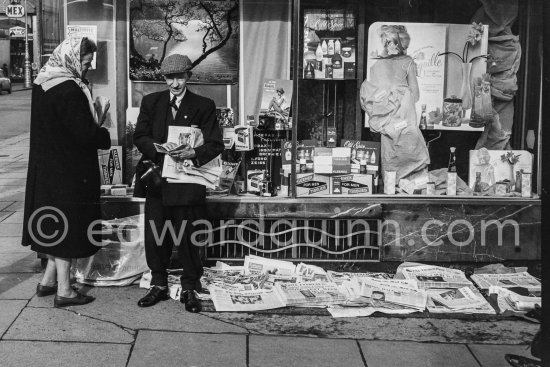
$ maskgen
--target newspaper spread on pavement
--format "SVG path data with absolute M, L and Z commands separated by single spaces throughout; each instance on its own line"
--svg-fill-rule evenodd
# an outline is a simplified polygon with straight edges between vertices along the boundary
M 339 285 L 347 281 L 351 281 L 352 278 L 370 278 L 391 279 L 392 277 L 389 273 L 371 272 L 363 273 L 341 272 L 337 272 L 328 270 L 327 275 L 329 280 Z
M 520 273 L 490 274 L 475 274 L 470 277 L 476 283 L 479 288 L 484 290 L 488 289 L 492 286 L 498 286 L 503 288 L 520 287 L 526 288 L 532 292 L 541 292 L 541 282 L 527 272 L 522 272 Z
M 287 305 L 288 306 L 308 307 L 323 306 L 345 302 L 346 298 L 345 292 L 341 291 L 336 284 L 323 282 L 305 282 L 303 283 L 276 283 L 275 289 Z
M 487 302 L 480 293 L 475 294 L 469 286 L 456 289 L 447 289 L 431 293 L 430 296 L 432 300 L 452 310 L 459 310 L 478 307 Z
M 263 290 L 245 291 L 233 291 L 215 286 L 211 286 L 210 289 L 211 298 L 217 311 L 230 311 L 234 312 L 253 311 L 272 309 L 284 307 L 287 306 L 276 291 Z
M 276 275 L 291 276 L 295 274 L 295 266 L 292 262 L 265 258 L 253 255 L 249 255 L 245 257 L 244 266 L 245 274 L 271 274 Z
M 422 311 L 425 309 L 427 300 L 427 292 L 423 289 L 418 289 L 414 282 L 408 281 L 389 279 L 384 279 L 366 278 L 361 281 L 361 296 L 373 299 L 382 300 L 386 302 L 412 308 Z
M 466 277 L 462 270 L 446 268 L 433 265 L 427 265 L 412 263 L 403 263 L 398 267 L 395 278 L 398 279 L 410 279 L 416 281 L 420 289 L 421 288 L 458 288 L 471 286 L 472 284 Z
M 515 312 L 526 312 L 535 309 L 536 304 L 542 306 L 542 302 L 541 297 L 529 292 L 526 288 L 505 288 L 497 286 L 491 286 L 489 289 L 489 294 L 497 294 L 497 302 L 501 312 L 508 310 Z
M 495 309 L 491 305 L 475 287 L 471 287 L 470 290 L 479 298 L 483 300 L 483 304 L 479 304 L 474 307 L 469 307 L 458 310 L 453 310 L 433 300 L 433 296 L 442 292 L 448 291 L 449 289 L 427 289 L 428 296 L 427 307 L 428 312 L 433 313 L 449 313 L 472 314 L 486 314 L 495 315 L 496 313 Z

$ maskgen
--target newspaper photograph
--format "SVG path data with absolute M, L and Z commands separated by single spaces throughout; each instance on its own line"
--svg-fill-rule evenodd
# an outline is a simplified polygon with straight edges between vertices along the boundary
M 474 281 L 479 288 L 484 290 L 488 289 L 492 286 L 498 286 L 503 288 L 520 287 L 526 288 L 530 291 L 534 292 L 536 291 L 541 292 L 541 282 L 537 279 L 526 272 L 522 272 L 520 273 L 490 274 L 475 274 L 471 276 L 472 281 Z
M 295 273 L 295 266 L 292 262 L 265 258 L 253 255 L 249 255 L 245 257 L 244 266 L 245 274 L 266 274 L 288 276 L 293 276 Z
M 329 282 L 329 280 L 326 271 L 320 267 L 314 265 L 310 265 L 303 263 L 296 265 L 295 274 L 300 276 L 302 279 L 302 281 L 310 281 Z
M 260 290 L 254 291 L 240 291 L 236 292 L 214 286 L 210 286 L 210 290 L 211 298 L 217 311 L 242 312 L 264 310 L 285 307 L 286 305 L 277 292 L 273 291 Z

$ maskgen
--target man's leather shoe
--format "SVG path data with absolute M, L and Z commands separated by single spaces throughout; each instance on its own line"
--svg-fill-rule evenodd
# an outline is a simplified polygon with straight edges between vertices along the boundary
M 54 299 L 54 306 L 57 307 L 64 307 L 87 304 L 95 300 L 95 298 L 91 296 L 80 294 L 82 293 L 75 292 L 78 294 L 74 297 L 64 297 L 57 295 Z
M 201 311 L 202 310 L 202 306 L 200 302 L 201 301 L 196 298 L 195 292 L 192 290 L 185 290 L 187 291 L 183 291 L 180 298 L 180 302 L 185 304 L 185 309 L 189 312 L 197 313 Z
M 154 305 L 160 301 L 169 299 L 168 290 L 167 288 L 163 289 L 156 286 L 152 286 L 149 290 L 145 296 L 138 301 L 138 307 L 149 307 Z
M 43 297 L 55 294 L 57 291 L 57 285 L 53 286 L 44 286 L 39 283 L 37 284 L 36 293 L 37 297 Z

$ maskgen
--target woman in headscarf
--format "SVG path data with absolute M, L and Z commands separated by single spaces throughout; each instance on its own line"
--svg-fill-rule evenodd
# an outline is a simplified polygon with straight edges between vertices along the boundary
M 100 176 L 97 149 L 109 149 L 110 137 L 108 130 L 100 126 L 97 111 L 101 108 L 94 103 L 85 78 L 97 47 L 88 37 L 66 39 L 55 50 L 34 81 L 32 96 L 29 162 L 26 186 L 22 244 L 37 252 L 48 255 L 48 263 L 42 280 L 37 287 L 38 297 L 56 294 L 53 305 L 60 307 L 90 303 L 94 298 L 77 292 L 70 286 L 70 268 L 72 259 L 88 257 L 96 253 L 101 243 L 99 238 L 92 236 L 93 231 L 99 229 L 100 209 L 99 205 L 100 187 Z

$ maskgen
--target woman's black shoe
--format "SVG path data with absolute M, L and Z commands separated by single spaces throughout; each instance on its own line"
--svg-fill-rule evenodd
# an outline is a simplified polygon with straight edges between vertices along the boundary
M 47 286 L 41 285 L 40 283 L 37 285 L 36 292 L 37 297 L 43 297 L 55 294 L 57 291 L 57 285 L 55 286 Z
M 59 308 L 60 307 L 64 307 L 87 304 L 95 300 L 95 298 L 91 296 L 81 294 L 77 292 L 77 295 L 74 297 L 64 297 L 57 295 L 54 299 L 54 306 Z
M 201 311 L 202 310 L 202 306 L 200 302 L 201 301 L 196 298 L 195 292 L 192 290 L 186 290 L 188 291 L 183 291 L 180 298 L 180 302 L 185 304 L 185 309 L 189 312 L 197 313 Z
M 163 289 L 156 286 L 151 287 L 146 295 L 138 301 L 138 307 L 149 307 L 154 305 L 160 301 L 169 299 L 168 290 L 167 288 Z

